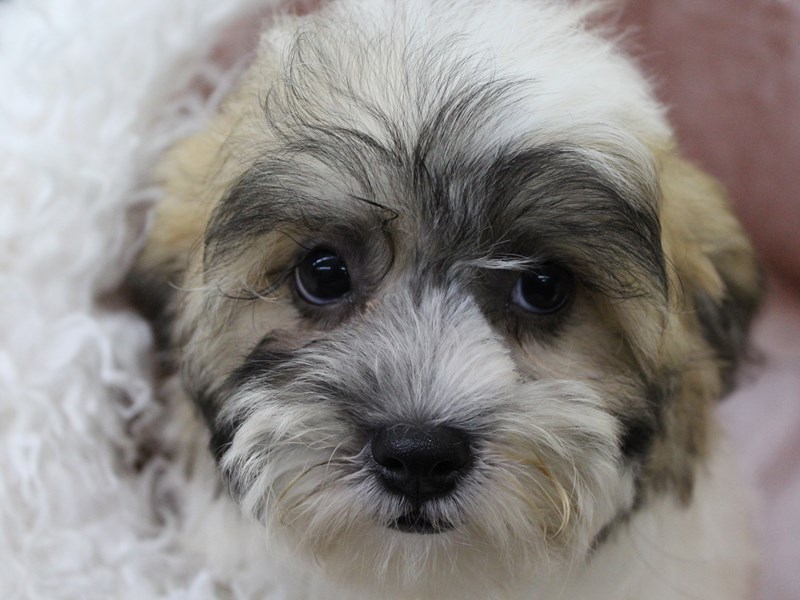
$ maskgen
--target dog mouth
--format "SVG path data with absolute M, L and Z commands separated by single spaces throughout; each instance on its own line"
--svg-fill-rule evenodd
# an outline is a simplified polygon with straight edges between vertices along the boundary
M 434 534 L 449 531 L 455 528 L 454 524 L 443 522 L 434 523 L 423 515 L 421 511 L 413 511 L 403 515 L 392 521 L 387 525 L 391 528 L 405 533 L 426 534 Z

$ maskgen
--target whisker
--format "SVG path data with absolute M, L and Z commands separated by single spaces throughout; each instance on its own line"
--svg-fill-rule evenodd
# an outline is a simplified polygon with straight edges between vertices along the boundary
M 523 466 L 535 469 L 549 481 L 558 496 L 558 500 L 556 503 L 549 492 L 534 477 L 532 480 L 552 503 L 557 509 L 561 519 L 558 529 L 552 535 L 553 538 L 557 537 L 565 531 L 573 519 L 578 516 L 578 511 L 574 504 L 571 496 L 564 486 L 540 458 L 535 456 L 530 456 L 507 452 L 503 452 L 506 457 Z

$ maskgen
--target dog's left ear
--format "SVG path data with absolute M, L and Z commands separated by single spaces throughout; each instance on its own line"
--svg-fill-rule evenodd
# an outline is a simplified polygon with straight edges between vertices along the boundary
M 705 340 L 716 354 L 726 387 L 731 386 L 733 373 L 747 348 L 747 333 L 762 296 L 762 276 L 752 246 L 732 211 L 725 192 L 721 185 L 680 157 L 675 150 L 660 155 L 659 166 L 662 195 L 662 223 L 664 248 L 676 281 L 675 300 L 679 310 L 692 311 Z

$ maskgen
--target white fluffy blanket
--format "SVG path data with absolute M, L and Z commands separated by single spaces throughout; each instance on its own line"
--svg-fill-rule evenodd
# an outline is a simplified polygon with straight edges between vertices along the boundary
M 220 585 L 206 565 L 178 550 L 185 525 L 163 510 L 171 488 L 180 486 L 181 471 L 165 459 L 149 460 L 139 473 L 140 435 L 162 410 L 153 396 L 150 365 L 151 341 L 146 323 L 108 295 L 121 283 L 137 245 L 137 220 L 158 193 L 142 184 L 153 161 L 174 139 L 202 120 L 213 102 L 185 92 L 194 80 L 221 81 L 208 58 L 214 42 L 233 21 L 276 2 L 269 0 L 140 0 L 131 3 L 103 0 L 15 0 L 0 3 L 0 379 L 0 598 L 219 598 Z M 234 586 L 231 596 L 248 595 Z

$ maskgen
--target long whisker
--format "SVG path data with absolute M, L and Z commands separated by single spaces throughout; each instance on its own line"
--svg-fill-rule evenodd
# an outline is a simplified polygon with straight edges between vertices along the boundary
M 325 467 L 325 473 L 321 482 L 308 492 L 303 494 L 283 510 L 282 514 L 288 514 L 310 498 L 317 494 L 328 486 L 328 477 L 331 466 L 342 467 L 348 463 L 342 460 L 335 461 L 337 453 L 343 442 L 340 442 L 331 452 L 327 460 L 323 461 L 307 466 L 290 481 L 284 488 L 276 500 L 276 505 L 280 505 L 288 495 L 301 481 L 318 468 Z M 282 524 L 286 525 L 282 518 Z
M 558 496 L 558 502 L 552 502 L 557 507 L 561 520 L 559 527 L 552 536 L 554 538 L 558 536 L 566 530 L 573 518 L 577 517 L 578 511 L 574 504 L 570 494 L 559 480 L 539 457 L 507 452 L 503 454 L 508 458 L 523 466 L 535 469 L 549 481 Z M 536 484 L 549 500 L 553 500 L 551 494 L 534 478 L 533 480 Z
M 306 477 L 316 469 L 323 466 L 327 465 L 329 460 L 306 467 L 292 479 L 283 489 L 275 501 L 277 507 L 280 505 L 292 489 Z M 282 511 L 287 513 L 288 511 Z

